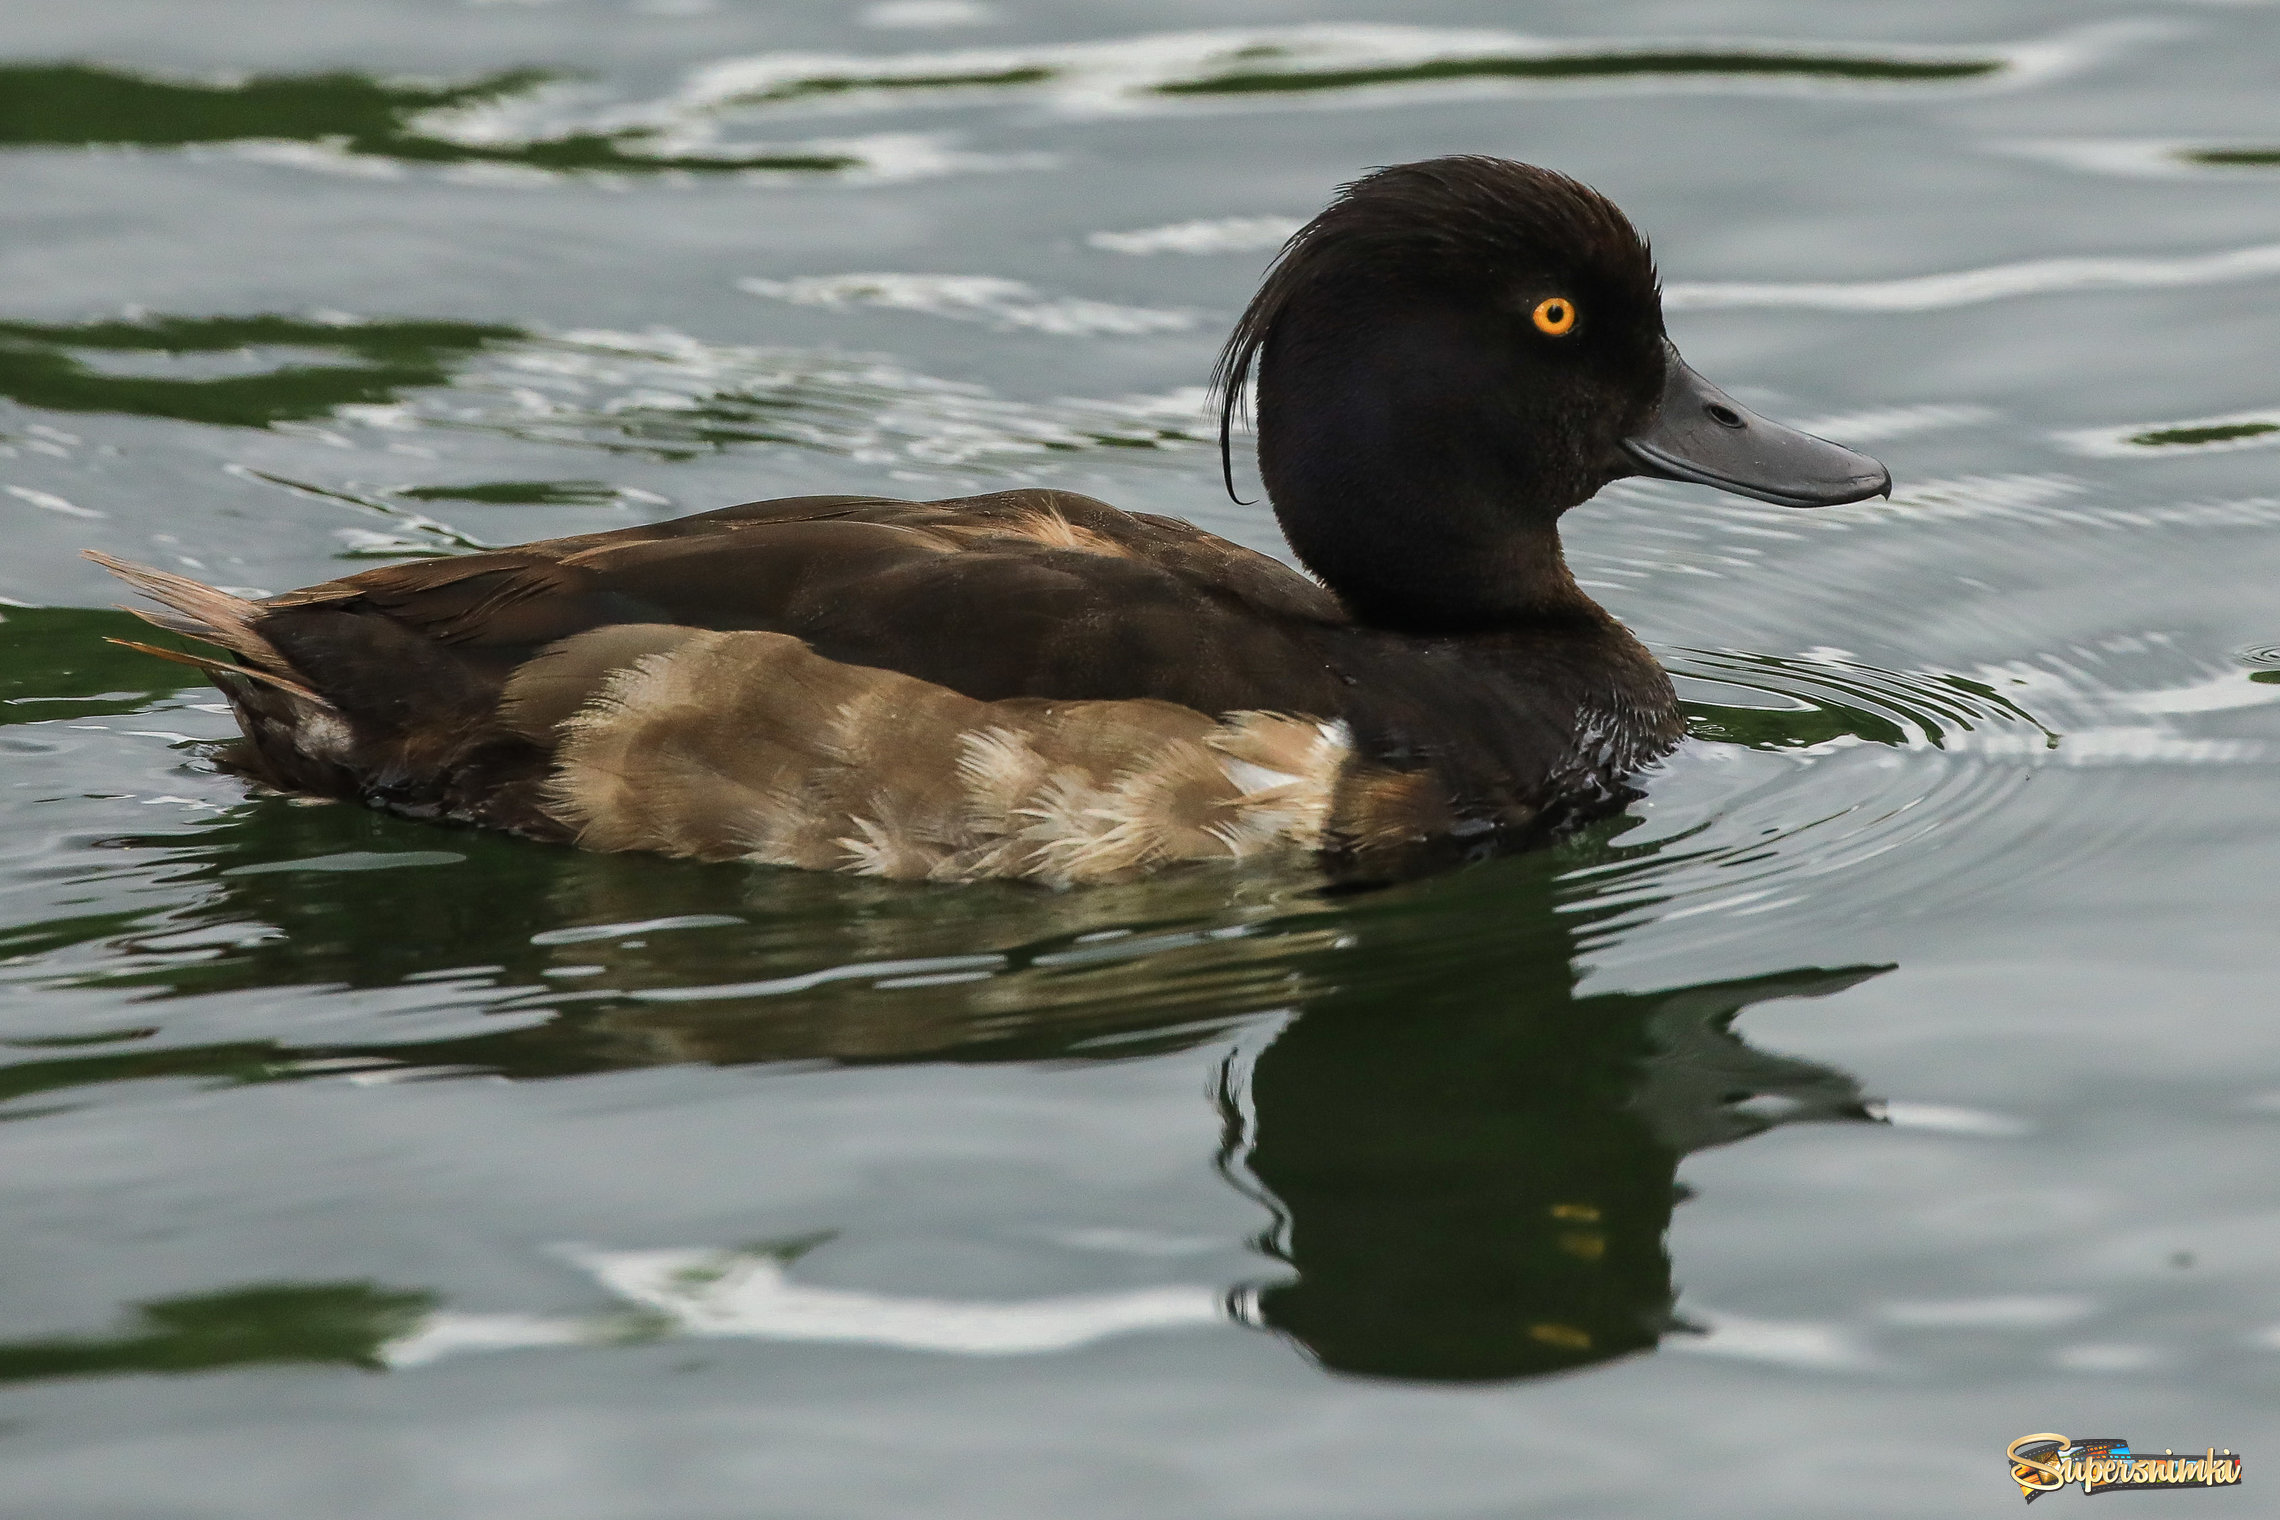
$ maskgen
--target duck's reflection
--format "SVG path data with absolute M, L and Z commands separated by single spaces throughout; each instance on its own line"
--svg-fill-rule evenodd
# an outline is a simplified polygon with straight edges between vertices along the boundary
M 1658 994 L 1573 996 L 1564 976 L 1517 958 L 1481 965 L 1472 1002 L 1396 1012 L 1326 997 L 1283 1030 L 1249 1070 L 1248 1104 L 1234 1103 L 1246 1136 L 1227 1162 L 1232 1176 L 1251 1179 L 1278 1222 L 1263 1244 L 1296 1274 L 1258 1292 L 1259 1317 L 1339 1371 L 1428 1379 L 1515 1378 L 1645 1350 L 1671 1327 L 1674 1292 L 1665 1236 L 1680 1191 L 1675 1169 L 1688 1152 L 1756 1132 L 1777 1119 L 1866 1119 L 1857 1086 L 1839 1071 L 1754 1050 L 1730 1030 L 1736 1012 L 1762 999 L 1834 993 L 1874 971 L 1804 972 Z
M 1665 1241 L 1684 1155 L 1796 1119 L 1866 1119 L 1858 1087 L 1842 1072 L 1751 1048 L 1731 1027 L 1738 1012 L 1761 1000 L 1833 994 L 1886 968 L 1814 969 L 1651 993 L 1579 992 L 1577 937 L 1613 912 L 1562 889 L 1562 869 L 1616 855 L 1605 842 L 1368 893 L 1326 896 L 1315 879 L 1206 881 L 1068 896 L 879 888 L 796 873 L 749 873 L 586 857 L 482 841 L 473 862 L 523 874 L 514 906 L 500 909 L 491 872 L 436 871 L 410 912 L 435 935 L 413 952 L 343 877 L 272 871 L 211 875 L 206 922 L 293 927 L 167 974 L 176 992 L 342 978 L 381 983 L 373 965 L 461 966 L 497 993 L 464 1036 L 407 1043 L 111 1048 L 0 1066 L 0 1096 L 17 1097 L 148 1076 L 287 1081 L 365 1068 L 378 1075 L 476 1072 L 537 1080 L 672 1063 L 1128 1059 L 1242 1034 L 1221 1085 L 1224 1172 L 1271 1215 L 1260 1248 L 1281 1264 L 1244 1302 L 1250 1315 L 1341 1372 L 1421 1379 L 1515 1379 L 1645 1350 L 1673 1325 L 1674 1283 Z M 344 1358 L 336 1335 L 298 1357 L 283 1333 L 203 1338 L 262 1360 L 371 1361 L 372 1345 Z M 172 1348 L 150 1370 L 220 1365 Z M 565 923 L 668 926 L 563 934 Z M 114 1370 L 122 1352 L 113 1344 L 84 1370 Z M 853 972 L 802 976 L 837 955 Z M 40 1366 L 73 1360 L 45 1342 Z

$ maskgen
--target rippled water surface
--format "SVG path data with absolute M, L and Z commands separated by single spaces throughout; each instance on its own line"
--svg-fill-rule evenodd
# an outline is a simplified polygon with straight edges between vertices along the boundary
M 2280 471 L 2280 9 L 2254 3 L 1658 3 L 580 0 L 125 0 L 0 14 L 0 1509 L 40 1517 L 1358 1516 L 1975 1515 L 2016 1503 L 2000 1453 L 2028 1431 L 2127 1435 L 2141 1449 L 2280 1451 Z M 1179 516 L 1279 553 L 1271 518 L 1219 494 L 1200 381 L 1276 242 L 1361 168 L 1463 149 L 1551 163 L 1610 191 L 1656 239 L 1675 337 L 1736 396 L 1884 457 L 1894 499 L 1801 515 L 1672 485 L 1624 484 L 1568 520 L 1578 572 L 1680 675 L 1696 735 L 1626 816 L 1549 852 L 1359 896 L 1291 870 L 1069 893 L 934 888 L 573 853 L 249 794 L 201 758 L 231 722 L 194 673 L 101 642 L 135 630 L 81 546 L 273 591 L 355 568 L 822 489 L 923 496 L 1044 482 Z M 2150 1514 L 2252 1511 L 2240 1493 L 2123 1499 Z

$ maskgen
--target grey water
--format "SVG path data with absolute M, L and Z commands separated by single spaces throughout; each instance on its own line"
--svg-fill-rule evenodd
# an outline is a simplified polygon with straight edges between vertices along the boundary
M 0 1387 L 0 1512 L 96 1517 L 1324 1517 L 1969 1515 L 2017 1504 L 2003 1448 L 2028 1432 L 2127 1437 L 2139 1451 L 2280 1450 L 2280 8 L 2167 0 L 1489 4 L 1482 0 L 886 0 L 127 0 L 0 8 Z M 136 630 L 82 546 L 269 592 L 375 565 L 818 490 L 929 496 L 1047 483 L 1280 549 L 1268 512 L 1222 496 L 1200 383 L 1279 238 L 1366 167 L 1461 150 L 1548 163 L 1605 189 L 1654 237 L 1674 336 L 1697 367 L 1752 405 L 1880 455 L 1893 500 L 1798 514 L 1670 484 L 1622 483 L 1568 519 L 1577 572 L 1680 675 L 1695 735 L 1623 817 L 1545 852 L 1355 896 L 1296 871 L 1193 875 L 1089 892 L 926 888 L 555 850 L 249 793 L 204 758 L 230 719 L 194 673 L 101 642 Z M 2239 1491 L 2124 1497 L 2140 1514 L 2252 1513 Z

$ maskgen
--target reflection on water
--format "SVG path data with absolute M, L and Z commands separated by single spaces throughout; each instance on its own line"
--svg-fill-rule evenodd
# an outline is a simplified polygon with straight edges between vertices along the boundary
M 1389 1019 L 1381 988 L 1324 989 L 1227 1090 L 1231 1173 L 1254 1180 L 1277 1221 L 1261 1245 L 1296 1274 L 1257 1293 L 1257 1316 L 1337 1371 L 1420 1379 L 1510 1378 L 1560 1370 L 1648 1349 L 1673 1328 L 1675 1293 L 1665 1237 L 1681 1189 L 1674 1174 L 1685 1154 L 1795 1120 L 1867 1119 L 1858 1088 L 1841 1072 L 1753 1049 L 1730 1028 L 1740 1011 L 1767 999 L 1831 995 L 1883 970 L 1806 971 L 1644 994 L 1575 995 L 1570 916 L 1553 913 L 1548 893 L 1533 905 L 1515 895 L 1502 937 L 1477 946 L 1464 981 L 1411 982 L 1433 988 L 1420 1005 Z
M 614 505 L 629 498 L 627 490 L 596 480 L 559 480 L 555 481 L 508 481 L 408 487 L 400 488 L 395 494 L 413 501 L 459 501 L 505 505 L 586 506 Z
M 2225 167 L 2259 167 L 2280 166 L 2280 149 L 2268 148 L 2205 148 L 2186 151 L 2180 155 L 2188 163 Z
M 655 129 L 634 126 L 612 132 L 569 132 L 517 142 L 463 140 L 437 132 L 438 115 L 525 95 L 551 78 L 544 70 L 514 70 L 456 86 L 424 87 L 383 81 L 352 73 L 256 78 L 230 83 L 161 80 L 88 65 L 0 65 L 0 149 L 121 144 L 165 146 L 220 142 L 317 143 L 343 155 L 430 164 L 507 164 L 552 171 L 832 171 L 856 166 L 862 161 L 842 154 L 649 152 Z
M 132 1373 L 190 1373 L 261 1364 L 321 1364 L 376 1370 L 384 1366 L 383 1346 L 412 1331 L 433 1308 L 433 1294 L 387 1289 L 368 1283 L 332 1284 L 266 1284 L 134 1305 L 128 1325 L 111 1335 L 57 1337 L 0 1344 L 0 1383 Z
M 1284 216 L 1237 216 L 1202 219 L 1124 231 L 1102 230 L 1087 234 L 1087 246 L 1142 257 L 1166 253 L 1201 255 L 1275 250 L 1303 225 L 1302 219 Z
M 466 374 L 450 394 L 414 399 L 410 412 L 373 420 L 387 427 L 475 428 L 524 441 L 587 447 L 677 461 L 734 448 L 775 445 L 844 455 L 863 462 L 1005 467 L 1025 460 L 1108 449 L 1125 458 L 1202 448 L 1216 439 L 1200 385 L 1153 396 L 1024 403 L 1001 399 L 977 384 L 941 380 L 887 361 L 840 353 L 716 344 L 668 331 L 637 334 L 582 330 L 504 350 Z M 1104 303 L 1024 303 L 1008 297 L 1004 282 L 992 282 L 982 303 L 961 310 L 1035 330 L 1095 320 Z M 881 289 L 875 276 L 846 299 L 862 303 L 861 289 Z
M 81 609 L 8 607 L 0 615 L 0 725 L 38 723 L 57 719 L 134 712 L 164 695 L 205 684 L 195 670 L 150 659 L 105 640 L 133 637 L 148 626 L 124 612 Z
M 1663 293 L 1667 310 L 1766 308 L 1893 313 L 1926 312 L 2030 296 L 2076 291 L 2165 289 L 2280 277 L 2280 244 L 2261 244 L 2211 253 L 2147 257 L 2058 257 L 1886 280 L 1830 282 L 1672 282 Z
M 518 329 L 499 325 L 441 321 L 328 322 L 272 315 L 216 317 L 158 317 L 63 324 L 0 322 L 0 394 L 26 405 L 67 412 L 118 412 L 229 426 L 256 427 L 329 415 L 342 405 L 391 403 L 404 391 L 446 383 L 454 367 L 487 344 L 524 337 Z M 197 376 L 120 373 L 100 367 L 93 356 L 172 356 L 234 354 L 280 349 L 315 350 L 355 362 L 333 364 L 281 363 L 250 373 Z
M 591 447 L 673 461 L 739 446 L 780 445 L 853 456 L 951 465 L 1103 449 L 1149 452 L 1202 446 L 1212 439 L 1200 386 L 1155 396 L 1029 404 L 1001 400 L 979 385 L 935 379 L 885 361 L 841 353 L 710 344 L 675 333 L 582 331 L 547 337 L 504 325 L 412 320 L 317 319 L 265 314 L 248 316 L 161 316 L 62 324 L 0 322 L 0 396 L 51 410 L 121 413 L 247 428 L 325 418 L 390 433 L 478 431 L 534 443 Z M 566 505 L 662 500 L 597 482 L 574 480 L 415 487 L 392 492 L 410 500 Z M 1095 330 L 1126 309 L 1095 302 L 1007 304 L 1004 281 L 982 281 L 988 300 L 965 307 L 1025 328 Z M 121 372 L 120 356 L 154 363 L 230 356 L 242 372 L 205 374 Z M 310 354 L 338 355 L 349 363 L 295 363 Z
M 1043 298 L 1026 283 L 990 276 L 958 275 L 920 275 L 886 272 L 803 277 L 789 280 L 750 278 L 738 282 L 746 292 L 802 305 L 838 308 L 866 306 L 988 322 L 1005 330 L 1024 330 L 1070 337 L 1125 336 L 1184 331 L 1199 325 L 1197 313 L 1182 310 L 1135 307 L 1081 298 Z
M 1037 66 L 1020 66 L 967 72 L 952 71 L 861 74 L 814 74 L 771 85 L 734 98 L 730 104 L 754 104 L 871 90 L 948 89 L 976 86 L 1017 86 L 1041 83 L 1054 77 L 1054 69 Z
M 2072 451 L 2095 457 L 2120 458 L 2156 455 L 2172 457 L 2268 446 L 2280 442 L 2280 408 L 2266 407 L 2222 415 L 2152 423 L 2143 422 L 2065 432 L 2058 440 Z
M 1138 87 L 1161 96 L 1225 96 L 1347 90 L 1377 86 L 1462 80 L 1557 80 L 1749 77 L 1892 81 L 1941 81 L 1992 76 L 2011 66 L 2004 58 L 1917 58 L 1735 47 L 1597 50 L 1541 47 L 1525 55 L 1439 57 L 1367 67 L 1311 68 L 1290 66 L 1310 54 L 1361 56 L 1478 46 L 1477 34 L 1435 34 L 1422 28 L 1303 28 L 1240 45 L 1212 36 L 1151 38 L 1119 48 L 1129 62 L 1161 69 L 1181 52 L 1197 76 L 1159 78 Z M 757 105 L 868 91 L 930 90 L 1041 85 L 1077 72 L 1104 71 L 1113 45 L 1055 51 L 1052 61 L 963 68 L 927 59 L 897 60 L 894 71 L 796 73 L 723 97 L 722 105 Z
M 1077 114 L 1161 112 L 1182 103 L 1220 108 L 1295 95 L 1432 98 L 1436 86 L 1673 89 L 1786 87 L 1832 89 L 2034 82 L 2071 70 L 2141 37 L 2138 27 L 2090 28 L 2051 39 L 1963 48 L 1892 47 L 1865 49 L 1709 39 L 1668 46 L 1605 38 L 1546 39 L 1505 30 L 1360 23 L 1321 23 L 1142 35 L 1096 41 L 866 58 L 780 54 L 722 61 L 696 71 L 678 94 L 641 110 L 649 121 L 751 107 L 849 111 L 898 109 L 911 98 L 973 102 L 996 92 L 1044 97 L 1060 110 Z
M 574 1258 L 654 1333 L 857 1341 L 922 1350 L 1015 1355 L 1236 1318 L 1279 1332 L 1337 1371 L 1417 1379 L 1520 1378 L 1644 1350 L 1676 1327 L 1666 1235 L 1683 1156 L 1791 1121 L 1869 1118 L 1856 1085 L 1840 1071 L 1754 1049 L 1731 1026 L 1753 1003 L 1837 993 L 1883 968 L 1795 972 L 1646 993 L 1577 994 L 1576 936 L 1618 909 L 1562 887 L 1562 875 L 1619 847 L 1604 832 L 1555 853 L 1368 894 L 1328 893 L 1311 873 L 1195 878 L 1060 896 L 1003 888 L 917 892 L 848 879 L 580 854 L 469 834 L 436 835 L 354 810 L 266 804 L 163 837 L 113 843 L 173 862 L 191 905 L 162 914 L 51 923 L 0 948 L 16 969 L 100 940 L 103 969 L 64 975 L 70 985 L 139 991 L 142 1021 L 0 1066 L 0 1101 L 60 1100 L 102 1085 L 147 1080 L 388 1082 L 481 1075 L 539 1081 L 668 1064 L 1117 1061 L 1189 1047 L 1272 1013 L 1281 1025 L 1255 1055 L 1230 1059 L 1219 1084 L 1225 1175 L 1271 1216 L 1258 1247 L 1287 1271 L 1260 1285 L 1172 1285 L 1115 1295 L 990 1304 L 865 1294 L 795 1280 L 782 1250 L 583 1253 Z M 146 1305 L 143 1325 L 110 1340 L 45 1341 L 0 1352 L 19 1377 L 290 1358 L 409 1365 L 454 1351 L 625 1340 L 625 1310 L 593 1316 L 410 1314 L 420 1295 L 316 1284 Z M 282 985 L 410 986 L 457 1009 L 463 1032 L 430 1039 L 183 1044 L 149 1024 L 155 1000 Z M 385 916 L 359 910 L 377 867 L 399 867 L 406 885 Z M 367 1304 L 362 1338 L 339 1327 Z M 439 943 L 466 969 L 438 972 Z
M 2280 150 L 2265 143 L 2244 144 L 2157 138 L 2059 138 L 2025 140 L 2005 145 L 2008 151 L 2086 172 L 2138 178 L 2175 179 L 2248 170 L 2247 178 L 2280 164 Z
M 1340 70 L 1262 69 L 1235 71 L 1154 86 L 1159 93 L 1174 95 L 1223 95 L 1345 89 L 1390 84 L 1475 79 L 1552 79 L 1717 76 L 1796 77 L 1859 80 L 1944 80 L 1973 78 L 1999 73 L 2007 65 L 2000 59 L 1933 60 L 1763 51 L 1700 50 L 1580 52 L 1524 57 L 1486 57 L 1439 59 L 1405 66 Z
M 351 73 L 290 77 L 258 77 L 231 83 L 161 80 L 90 65 L 0 65 L 0 146 L 25 147 L 107 144 L 177 145 L 254 138 L 312 140 L 339 136 L 366 152 L 402 137 L 407 121 L 420 112 L 490 100 L 531 89 L 546 76 L 528 71 L 503 72 L 465 85 L 434 87 L 389 83 Z
M 2146 447 L 2174 447 L 2238 441 L 2280 432 L 2280 424 L 2258 419 L 2245 421 L 2161 428 L 2132 435 L 2129 442 Z
M 1539 39 L 1496 30 L 1329 24 L 1151 35 L 1040 47 L 842 59 L 788 54 L 722 61 L 696 69 L 680 89 L 658 100 L 593 106 L 550 69 L 519 67 L 456 84 L 413 84 L 348 71 L 216 81 L 164 78 L 83 63 L 0 65 L 0 148 L 233 144 L 256 157 L 313 168 L 488 167 L 535 174 L 857 174 L 888 177 L 1044 162 L 1036 155 L 993 158 L 959 153 L 920 133 L 767 145 L 724 138 L 722 128 L 741 114 L 892 111 L 970 99 L 1044 95 L 1062 109 L 1085 114 L 1200 104 L 1456 85 L 1780 86 L 1835 87 L 2024 82 L 2063 72 L 2111 49 L 2113 29 L 1970 50 L 1915 49 L 1851 50 L 1716 41 L 1664 47 Z
M 1762 694 L 1780 706 L 1720 704 L 1697 699 L 1685 703 L 1690 731 L 1698 737 L 1765 750 L 1810 749 L 1843 738 L 1896 746 L 1923 744 L 1942 749 L 1967 743 L 1965 736 L 1984 731 L 1999 735 L 2035 731 L 2048 749 L 2059 749 L 2062 736 L 1987 682 L 1955 674 L 1894 672 L 1834 657 L 1804 658 L 1689 650 L 1671 663 L 1675 674 L 1698 682 Z

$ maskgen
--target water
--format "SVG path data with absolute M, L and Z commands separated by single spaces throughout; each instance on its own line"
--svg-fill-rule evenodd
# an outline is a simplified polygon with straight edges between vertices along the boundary
M 250 1 L 9 9 L 0 19 L 0 782 L 0 1455 L 11 1514 L 317 1517 L 1879 1515 L 1986 1512 L 2011 1502 L 2002 1448 L 2032 1430 L 2268 1455 L 2280 1441 L 2280 1001 L 2280 488 L 2277 14 L 2258 4 L 1493 6 L 1474 1 L 816 5 Z M 1579 573 L 1679 671 L 1697 735 L 1626 817 L 1551 852 L 1357 897 L 1298 873 L 1192 877 L 1076 894 L 920 888 L 565 852 L 248 794 L 199 758 L 229 719 L 192 673 L 99 642 L 135 630 L 82 545 L 271 591 L 378 563 L 821 489 L 930 496 L 1031 481 L 1086 490 L 1275 548 L 1271 520 L 1219 496 L 1199 381 L 1276 240 L 1361 167 L 1463 149 L 1532 158 L 1600 184 L 1655 236 L 1680 345 L 1742 400 L 1879 453 L 1900 483 L 1894 501 L 1794 514 L 1671 485 L 1627 484 L 1569 520 Z M 2136 1495 L 2148 1515 L 2255 1501 Z

